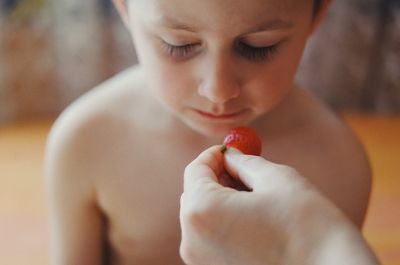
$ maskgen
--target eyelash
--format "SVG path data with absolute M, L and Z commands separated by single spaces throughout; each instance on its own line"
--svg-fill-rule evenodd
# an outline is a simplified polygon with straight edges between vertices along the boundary
M 194 44 L 178 45 L 172 45 L 163 41 L 162 43 L 164 48 L 168 55 L 175 58 L 185 58 L 189 56 L 195 49 L 198 44 Z
M 270 59 L 278 50 L 279 44 L 269 46 L 265 47 L 254 47 L 249 45 L 242 42 L 237 42 L 235 46 L 238 53 L 250 61 L 258 62 Z M 164 48 L 168 55 L 172 57 L 180 59 L 184 59 L 190 56 L 195 50 L 198 44 L 174 45 L 168 43 L 163 41 L 162 43 Z
M 279 45 L 279 44 L 263 47 L 254 47 L 242 42 L 238 42 L 236 45 L 236 49 L 238 53 L 247 59 L 251 61 L 258 62 L 271 59 L 272 56 L 278 51 Z

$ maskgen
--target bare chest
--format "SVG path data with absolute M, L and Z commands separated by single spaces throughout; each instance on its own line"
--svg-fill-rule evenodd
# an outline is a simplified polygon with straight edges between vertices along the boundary
M 98 187 L 99 193 L 99 204 L 107 219 L 107 238 L 116 264 L 183 264 L 179 255 L 180 234 L 179 213 L 179 202 L 183 189 L 183 173 L 185 166 L 194 158 L 188 154 L 175 152 L 160 148 L 156 151 L 129 153 L 113 154 L 113 160 L 112 167 L 100 179 Z

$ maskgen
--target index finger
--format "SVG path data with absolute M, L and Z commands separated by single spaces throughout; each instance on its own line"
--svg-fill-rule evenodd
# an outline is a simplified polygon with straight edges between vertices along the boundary
M 223 172 L 224 166 L 224 162 L 223 155 L 220 150 L 222 146 L 212 146 L 204 151 L 185 168 L 184 177 L 184 191 L 187 191 L 195 189 L 208 188 L 212 188 L 221 187 L 218 183 L 218 176 Z

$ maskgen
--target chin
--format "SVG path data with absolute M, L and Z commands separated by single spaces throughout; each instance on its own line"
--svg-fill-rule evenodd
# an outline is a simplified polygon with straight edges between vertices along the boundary
M 211 138 L 216 138 L 223 139 L 228 133 L 232 129 L 241 126 L 245 126 L 252 122 L 255 117 L 250 112 L 237 117 L 223 119 L 217 120 L 219 119 L 204 117 L 193 112 L 185 112 L 178 114 L 182 122 L 196 132 L 206 137 Z
M 213 138 L 218 138 L 222 139 L 227 135 L 230 130 L 236 127 L 247 125 L 243 123 L 239 124 L 225 124 L 211 123 L 209 124 L 191 121 L 185 121 L 186 125 L 198 133 L 206 137 Z

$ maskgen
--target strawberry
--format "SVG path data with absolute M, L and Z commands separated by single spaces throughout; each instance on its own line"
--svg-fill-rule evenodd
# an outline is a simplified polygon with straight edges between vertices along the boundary
M 243 153 L 249 155 L 255 155 L 260 156 L 262 147 L 261 141 L 254 129 L 247 127 L 238 127 L 231 130 L 226 136 L 223 142 L 223 147 L 222 152 L 228 147 L 233 147 L 237 149 Z

